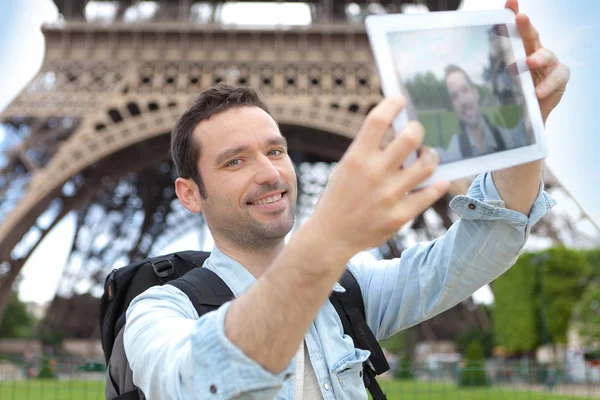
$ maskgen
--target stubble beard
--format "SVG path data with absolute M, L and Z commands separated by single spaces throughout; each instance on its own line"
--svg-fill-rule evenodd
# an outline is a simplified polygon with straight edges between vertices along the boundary
M 258 250 L 264 248 L 269 248 L 280 245 L 287 235 L 293 228 L 295 217 L 295 201 L 290 201 L 288 207 L 280 213 L 286 216 L 279 216 L 277 224 L 273 226 L 263 223 L 252 217 L 247 210 L 242 216 L 238 215 L 237 217 L 231 214 L 218 217 L 211 223 L 210 213 L 204 216 L 211 227 L 211 232 L 220 236 L 237 247 L 250 250 Z

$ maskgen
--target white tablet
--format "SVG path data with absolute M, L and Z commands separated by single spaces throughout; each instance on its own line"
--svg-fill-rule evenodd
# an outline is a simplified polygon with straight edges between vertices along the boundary
M 366 28 L 380 75 L 384 96 L 403 95 L 408 99 L 408 105 L 393 122 L 394 132 L 399 132 L 409 120 L 419 120 L 425 127 L 424 145 L 434 148 L 440 153 L 441 162 L 433 175 L 419 187 L 426 186 L 438 180 L 454 180 L 547 157 L 543 122 L 531 75 L 525 62 L 526 54 L 516 26 L 514 12 L 506 9 L 494 11 L 468 12 L 437 12 L 418 14 L 393 14 L 368 16 L 366 20 Z M 408 165 L 416 160 L 416 152 L 404 164 Z

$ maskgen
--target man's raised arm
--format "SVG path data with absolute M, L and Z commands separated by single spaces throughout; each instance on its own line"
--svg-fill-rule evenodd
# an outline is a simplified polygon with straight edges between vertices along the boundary
M 407 195 L 416 185 L 431 175 L 438 162 L 437 154 L 425 150 L 416 163 L 405 169 L 400 169 L 406 157 L 420 146 L 424 135 L 422 125 L 412 121 L 385 149 L 381 150 L 381 143 L 394 118 L 405 105 L 405 99 L 391 98 L 382 101 L 367 117 L 361 130 L 333 173 L 313 215 L 294 235 L 272 265 L 252 287 L 230 306 L 225 319 L 225 333 L 233 343 L 267 370 L 275 373 L 279 372 L 290 362 L 315 316 L 330 294 L 333 286 L 343 272 L 349 259 L 358 252 L 380 244 L 399 230 L 401 226 L 421 213 L 444 194 L 448 188 L 448 182 L 440 182 L 413 194 Z

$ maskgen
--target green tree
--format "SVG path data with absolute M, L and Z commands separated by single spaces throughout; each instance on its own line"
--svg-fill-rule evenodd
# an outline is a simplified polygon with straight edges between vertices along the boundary
M 53 362 L 52 358 L 48 355 L 47 354 L 43 357 L 42 362 L 42 367 L 39 372 L 38 374 L 38 378 L 49 379 L 56 379 L 57 377 L 54 370 L 53 366 Z
M 404 380 L 410 380 L 414 379 L 414 376 L 412 368 L 412 364 L 408 356 L 403 355 L 399 361 L 395 371 L 393 371 L 394 377 L 395 379 Z
M 456 339 L 456 351 L 464 355 L 467 351 L 468 346 L 471 342 L 475 341 L 481 344 L 484 353 L 484 357 L 491 357 L 495 344 L 493 331 L 484 331 L 480 328 L 475 328 L 467 332 L 461 333 Z
M 0 326 L 0 338 L 11 338 L 34 337 L 36 320 L 28 311 L 26 305 L 19 300 L 17 291 L 13 291 L 10 296 L 5 315 Z
M 471 341 L 468 346 L 466 356 L 466 365 L 460 372 L 458 384 L 462 387 L 475 386 L 485 386 L 489 385 L 489 381 L 485 371 L 483 347 L 478 341 Z
M 531 352 L 536 348 L 539 342 L 538 327 L 534 300 L 535 294 L 535 277 L 532 273 L 531 262 L 532 254 L 523 254 L 512 268 L 491 284 L 495 300 L 493 318 L 494 334 L 496 343 L 505 347 L 510 352 Z
M 581 297 L 583 290 L 589 281 L 590 267 L 583 252 L 562 247 L 549 249 L 543 256 L 542 261 L 543 282 L 539 282 L 538 294 L 544 289 L 546 300 L 546 317 L 551 343 L 567 343 L 567 333 L 577 303 Z M 542 295 L 536 297 L 537 302 L 536 307 L 543 313 Z
M 578 331 L 583 340 L 585 345 L 590 346 L 597 346 L 600 339 L 600 286 L 594 284 L 587 287 L 584 292 L 576 307 L 576 316 Z
M 589 263 L 590 255 L 585 252 L 561 247 L 557 247 L 542 252 L 525 254 L 520 257 L 515 266 L 495 281 L 492 285 L 495 298 L 494 330 L 497 343 L 504 346 L 511 352 L 531 352 L 544 342 L 565 343 L 575 307 L 585 287 L 590 281 L 592 269 Z

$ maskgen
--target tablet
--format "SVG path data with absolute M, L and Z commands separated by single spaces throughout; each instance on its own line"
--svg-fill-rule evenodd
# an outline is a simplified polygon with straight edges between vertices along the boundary
M 439 180 L 454 180 L 545 158 L 548 152 L 544 136 L 544 126 L 531 74 L 525 62 L 526 53 L 515 23 L 515 14 L 510 10 L 466 12 L 461 11 L 402 14 L 370 15 L 366 20 L 366 29 L 380 76 L 384 96 L 404 95 L 409 103 L 393 122 L 394 131 L 399 132 L 409 120 L 419 120 L 425 128 L 424 145 L 434 148 L 440 154 L 440 164 L 431 177 L 417 187 L 423 187 Z M 416 152 L 405 161 L 405 167 L 414 162 L 417 156 Z

